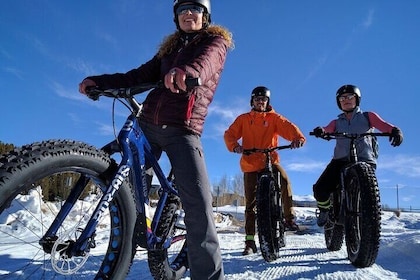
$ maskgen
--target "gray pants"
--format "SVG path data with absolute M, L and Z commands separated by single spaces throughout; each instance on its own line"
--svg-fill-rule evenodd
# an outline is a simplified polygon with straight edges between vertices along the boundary
M 191 279 L 201 280 L 204 279 L 224 279 L 223 265 L 221 255 L 214 219 L 212 205 L 212 198 L 202 146 L 200 137 L 190 133 L 185 129 L 166 126 L 158 126 L 141 121 L 140 124 L 152 147 L 154 154 L 159 158 L 162 152 L 165 151 L 171 164 L 175 177 L 175 182 L 178 189 L 185 214 L 185 223 L 187 230 L 187 237 L 188 255 Z

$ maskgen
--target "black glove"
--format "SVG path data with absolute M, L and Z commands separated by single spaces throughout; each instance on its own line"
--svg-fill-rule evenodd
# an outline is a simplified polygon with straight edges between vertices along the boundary
M 325 130 L 321 127 L 319 126 L 313 129 L 313 135 L 316 137 L 323 137 L 325 133 Z
M 239 145 L 237 146 L 233 149 L 234 154 L 235 153 L 240 153 L 238 154 L 243 153 L 243 147 Z
M 389 140 L 391 143 L 391 145 L 395 147 L 400 145 L 402 143 L 403 139 L 403 135 L 401 131 L 398 127 L 394 127 L 391 132 L 391 135 L 389 136 Z

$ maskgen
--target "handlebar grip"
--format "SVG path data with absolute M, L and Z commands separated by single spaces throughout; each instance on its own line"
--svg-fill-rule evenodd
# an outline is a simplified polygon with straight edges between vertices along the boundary
M 201 81 L 200 77 L 196 78 L 187 78 L 185 81 L 187 88 L 190 89 L 194 87 L 199 86 L 201 85 Z
M 310 134 L 308 135 L 314 136 L 316 134 L 312 131 L 308 133 Z
M 97 101 L 99 99 L 100 93 L 100 92 L 96 91 L 99 89 L 98 86 L 87 86 L 85 89 L 85 95 L 89 98 L 94 101 Z

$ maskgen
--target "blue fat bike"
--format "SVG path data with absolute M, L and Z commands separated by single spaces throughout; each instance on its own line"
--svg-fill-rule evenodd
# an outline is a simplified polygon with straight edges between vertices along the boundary
M 341 249 L 344 238 L 346 243 L 348 258 L 355 267 L 368 267 L 375 263 L 379 248 L 381 227 L 381 208 L 379 188 L 374 167 L 366 162 L 358 160 L 356 145 L 357 141 L 364 137 L 373 137 L 375 143 L 377 136 L 390 136 L 390 133 L 384 133 L 370 132 L 357 134 L 334 132 L 336 133 L 325 133 L 321 138 L 328 140 L 342 138 L 350 139 L 350 160 L 348 164 L 344 166 L 340 172 L 340 183 L 330 197 L 331 205 L 329 213 L 329 219 L 324 228 L 324 235 L 327 249 L 331 251 L 337 251 Z M 315 135 L 312 131 L 309 135 Z
M 163 85 L 159 82 L 130 88 L 104 90 L 90 89 L 89 98 L 96 99 L 100 96 L 111 97 L 122 102 L 131 112 L 116 139 L 100 149 L 82 142 L 69 140 L 49 140 L 22 146 L 0 157 L 0 262 L 0 278 L 17 279 L 124 279 L 128 273 L 138 247 L 146 249 L 150 272 L 155 279 L 180 279 L 188 269 L 186 238 L 186 229 L 182 222 L 182 207 L 172 172 L 166 177 L 152 152 L 151 147 L 140 127 L 137 118 L 142 105 L 132 96 Z M 154 208 L 149 197 L 149 187 L 146 178 L 146 171 L 151 166 L 160 185 Z M 187 84 L 191 87 L 199 85 L 199 79 L 189 79 Z M 26 253 L 20 258 L 19 250 Z
M 292 145 L 284 145 L 271 148 L 259 149 L 255 148 L 251 149 L 244 149 L 243 154 L 245 155 L 249 155 L 253 153 L 261 153 L 265 155 L 265 167 L 258 175 L 256 194 L 256 216 L 259 242 L 261 253 L 265 261 L 270 262 L 276 260 L 279 256 L 280 248 L 285 246 L 284 234 L 285 236 L 284 215 L 282 206 L 280 181 L 277 174 L 273 170 L 273 166 L 271 158 L 271 153 L 277 150 L 290 149 Z

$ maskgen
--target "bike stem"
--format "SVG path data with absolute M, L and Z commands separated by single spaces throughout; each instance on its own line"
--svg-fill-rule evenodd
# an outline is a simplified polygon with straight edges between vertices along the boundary
M 352 163 L 356 163 L 358 160 L 357 152 L 355 143 L 355 139 L 353 138 L 351 139 L 350 140 L 350 160 Z

